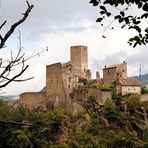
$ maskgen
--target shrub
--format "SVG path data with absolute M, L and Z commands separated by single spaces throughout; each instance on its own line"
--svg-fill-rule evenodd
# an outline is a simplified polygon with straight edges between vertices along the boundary
M 135 94 L 134 94 L 132 95 L 131 95 L 127 98 L 126 103 L 127 106 L 129 110 L 135 110 L 135 109 L 140 107 L 141 106 L 140 101 L 140 96 Z
M 148 94 L 148 89 L 144 87 L 142 87 L 141 90 L 141 94 Z
M 95 100 L 95 98 L 93 94 L 92 93 L 88 93 L 87 95 L 87 99 L 91 101 Z
M 105 84 L 101 86 L 100 89 L 100 90 L 105 91 L 109 91 L 113 90 L 113 87 L 114 86 Z
M 118 126 L 119 125 L 120 127 L 120 125 L 124 125 L 126 122 L 126 118 L 124 113 L 120 111 L 119 110 L 116 106 L 114 102 L 111 100 L 107 100 L 105 103 L 104 107 L 105 107 L 107 119 L 112 122 L 116 122 Z

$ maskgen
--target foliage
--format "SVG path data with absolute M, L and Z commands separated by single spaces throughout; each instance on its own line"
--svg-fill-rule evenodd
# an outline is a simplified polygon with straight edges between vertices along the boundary
M 93 94 L 89 92 L 87 95 L 87 99 L 91 101 L 95 100 L 95 98 Z
M 126 103 L 127 106 L 129 110 L 133 110 L 140 107 L 141 106 L 140 101 L 140 96 L 135 94 L 131 95 L 127 98 Z
M 104 84 L 102 86 L 101 84 L 100 90 L 103 91 L 112 91 L 113 90 L 113 86 L 112 85 Z
M 122 131 L 118 133 L 113 132 L 115 131 L 110 130 L 107 134 L 108 139 L 105 140 L 106 147 L 114 148 L 118 147 L 122 147 L 137 148 L 141 146 L 142 145 L 140 145 L 137 143 L 138 139 L 139 138 L 137 138 L 129 133 L 125 132 L 122 132 Z
M 29 65 L 25 65 L 27 64 L 25 62 L 32 57 L 26 58 L 25 57 L 25 53 L 22 53 L 22 50 L 23 48 L 21 44 L 21 34 L 19 31 L 19 38 L 18 36 L 19 42 L 18 51 L 16 55 L 15 56 L 11 50 L 10 57 L 11 58 L 0 58 L 0 88 L 2 88 L 6 86 L 12 82 L 20 82 L 32 79 L 33 77 L 25 79 L 17 79 L 28 69 Z M 28 1 L 26 1 L 27 3 L 27 8 L 25 12 L 23 13 L 22 18 L 21 18 L 11 25 L 10 29 L 6 30 L 5 29 L 2 31 L 2 30 L 5 26 L 7 22 L 6 19 L 0 26 L 0 49 L 3 50 L 8 40 L 13 34 L 17 27 L 21 25 L 28 17 L 34 6 L 35 5 L 30 5 Z M 16 71 L 17 67 L 19 71 Z M 2 32 L 3 32 L 5 33 L 3 34 Z
M 133 47 L 136 47 L 138 45 L 146 45 L 148 42 L 148 30 L 147 26 L 143 29 L 141 28 L 141 24 L 147 20 L 148 16 L 148 4 L 147 0 L 90 0 L 90 3 L 94 4 L 92 5 L 94 6 L 98 6 L 100 11 L 99 13 L 101 17 L 97 18 L 96 22 L 98 22 L 105 28 L 104 31 L 104 32 L 108 29 L 114 29 L 117 27 L 114 27 L 113 23 L 116 22 L 120 24 L 122 29 L 123 28 L 126 27 L 131 30 L 131 29 L 136 31 L 138 34 L 135 36 L 129 39 L 128 43 L 130 44 L 128 45 L 133 45 Z M 134 10 L 138 13 L 133 14 L 135 13 L 130 12 L 130 10 L 132 6 L 136 9 Z M 108 20 L 108 23 L 106 27 L 105 23 L 106 25 L 106 20 Z M 104 33 L 103 36 L 105 39 Z
M 141 94 L 148 94 L 148 89 L 144 87 L 142 87 L 141 90 Z
M 117 104 L 122 100 L 122 96 L 118 95 L 116 91 L 116 88 L 113 88 L 112 92 L 111 96 L 112 94 L 112 100 L 116 102 L 114 103 L 118 103 Z
M 141 104 L 144 108 L 147 114 L 147 118 L 148 116 L 148 102 L 142 102 Z
M 107 119 L 112 122 L 116 122 L 119 126 L 124 125 L 126 121 L 126 116 L 116 107 L 115 103 L 111 100 L 107 100 L 105 103 L 104 107 L 106 112 Z
M 19 148 L 21 147 L 26 148 L 30 147 L 31 148 L 66 148 L 70 147 L 73 148 L 77 147 L 82 148 L 84 147 L 89 148 L 101 148 L 108 147 L 112 148 L 117 147 L 129 147 L 134 148 L 139 147 L 147 147 L 148 143 L 147 142 L 148 134 L 147 130 L 143 131 L 143 136 L 139 137 L 135 134 L 132 128 L 128 126 L 127 118 L 125 113 L 120 111 L 116 105 L 112 100 L 105 101 L 105 105 L 100 111 L 101 115 L 97 112 L 91 112 L 89 116 L 86 112 L 80 112 L 77 116 L 73 116 L 73 113 L 61 110 L 57 110 L 44 112 L 29 112 L 21 106 L 17 108 L 13 108 L 4 101 L 0 100 L 0 147 L 6 147 L 10 148 L 14 147 Z M 104 125 L 103 121 L 99 119 L 103 119 L 108 121 L 108 126 Z M 8 115 L 6 117 L 5 111 Z
M 95 88 L 99 89 L 100 87 L 100 83 L 91 81 L 90 80 L 88 84 L 89 88 Z

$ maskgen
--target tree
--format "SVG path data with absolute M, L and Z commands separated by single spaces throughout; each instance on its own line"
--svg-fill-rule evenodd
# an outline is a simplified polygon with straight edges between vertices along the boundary
M 30 57 L 29 58 L 25 58 L 25 53 L 22 53 L 21 36 L 20 32 L 19 35 L 19 41 L 20 43 L 18 53 L 14 56 L 12 51 L 11 54 L 10 58 L 6 60 L 2 58 L 0 58 L 0 88 L 2 88 L 9 84 L 9 83 L 14 82 L 19 82 L 29 80 L 33 78 L 29 78 L 22 80 L 24 79 L 18 79 L 27 69 L 29 66 L 30 65 L 25 65 L 25 61 L 29 59 Z M 26 10 L 23 14 L 22 18 L 11 25 L 10 29 L 9 29 L 3 36 L 1 32 L 0 35 L 0 48 L 1 50 L 6 47 L 5 46 L 5 45 L 8 40 L 14 32 L 18 26 L 22 24 L 28 17 L 30 13 L 34 6 L 29 4 L 28 0 L 27 2 L 26 0 L 27 5 L 27 9 Z M 0 31 L 2 30 L 5 25 L 6 25 L 7 21 L 5 20 L 0 26 Z M 14 75 L 14 71 L 18 68 L 19 68 L 20 72 L 19 72 L 15 74 Z
M 138 45 L 144 45 L 148 44 L 148 26 L 145 26 L 147 27 L 143 29 L 141 26 L 141 25 L 144 21 L 146 23 L 148 16 L 148 0 L 92 0 L 89 2 L 93 4 L 93 6 L 98 6 L 100 10 L 100 12 L 99 13 L 101 17 L 97 18 L 96 22 L 98 22 L 100 23 L 102 27 L 104 27 L 103 37 L 106 38 L 104 34 L 107 29 L 114 29 L 117 27 L 114 27 L 113 23 L 116 22 L 117 22 L 122 26 L 120 26 L 121 28 L 128 27 L 128 29 L 135 29 L 138 34 L 128 40 L 129 45 L 133 45 L 133 47 L 136 47 Z M 134 14 L 129 11 L 129 10 L 131 7 L 132 5 L 135 9 L 137 13 Z M 106 22 L 107 19 L 107 26 L 105 26 Z M 113 10 L 112 12 L 110 11 Z M 137 14 L 138 12 L 138 16 Z

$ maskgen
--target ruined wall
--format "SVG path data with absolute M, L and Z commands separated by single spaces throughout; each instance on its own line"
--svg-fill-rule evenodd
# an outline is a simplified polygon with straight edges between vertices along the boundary
M 103 69 L 103 83 L 106 84 L 112 84 L 116 79 L 116 68 L 111 68 L 109 69 Z
M 59 108 L 66 108 L 67 102 L 66 94 L 64 86 L 63 77 L 63 72 L 62 74 L 63 69 L 62 68 L 62 64 L 60 63 L 55 63 L 57 64 L 48 65 L 46 68 L 46 89 L 47 93 L 48 105 L 50 105 L 51 109 L 55 107 L 56 105 Z
M 91 91 L 88 92 L 92 93 L 92 94 L 95 98 L 99 105 L 103 105 L 104 104 L 106 100 L 108 100 L 112 98 L 111 93 L 111 91 L 101 91 L 97 89 L 93 89 L 95 88 L 89 90 Z
M 85 78 L 86 76 L 86 72 L 88 68 L 88 55 L 87 46 L 72 46 L 70 50 L 71 52 L 71 63 L 73 67 L 74 73 L 76 73 L 76 74 Z
M 117 66 L 117 73 L 119 73 L 121 78 L 127 79 L 127 63 L 124 62 L 123 64 L 119 64 L 119 66 Z
M 92 95 L 98 103 L 99 105 L 103 105 L 105 101 L 112 98 L 111 94 L 113 93 L 110 91 L 101 91 L 96 88 L 92 88 L 88 89 L 87 88 L 83 88 L 81 89 L 74 89 L 72 94 L 72 98 L 73 98 L 80 102 L 84 102 L 87 101 L 87 97 L 90 98 L 88 97 Z
M 31 92 L 27 92 L 29 93 L 24 93 L 20 95 L 20 99 L 17 101 L 17 105 L 18 104 L 22 105 L 26 107 L 30 110 L 32 110 L 41 106 L 44 107 L 45 105 L 46 97 L 46 93 L 38 92 L 35 93 Z
M 74 86 L 76 80 L 74 75 L 73 74 L 73 68 L 70 62 L 66 63 L 64 63 L 63 66 L 63 72 L 62 70 L 63 76 L 64 85 L 66 96 L 66 98 L 69 98 L 69 94 L 71 93 L 72 89 Z

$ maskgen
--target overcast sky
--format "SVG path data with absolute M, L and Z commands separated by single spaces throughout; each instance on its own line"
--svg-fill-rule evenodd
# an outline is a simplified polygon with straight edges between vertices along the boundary
M 70 55 L 70 51 L 69 53 L 70 46 L 77 45 L 84 45 L 88 46 L 89 60 L 89 68 L 93 71 L 93 75 L 96 70 L 99 70 L 101 74 L 103 66 L 117 63 L 122 62 L 126 60 L 128 64 L 128 75 L 130 76 L 139 74 L 139 69 L 141 65 L 142 69 L 142 73 L 148 73 L 148 65 L 147 67 L 148 59 L 147 57 L 148 53 L 148 49 L 146 46 L 142 46 L 134 48 L 134 49 L 127 44 L 128 38 L 132 36 L 134 33 L 126 29 L 122 30 L 119 28 L 113 31 L 106 31 L 105 35 L 108 37 L 106 39 L 102 38 L 102 34 L 103 30 L 95 21 L 98 16 L 98 9 L 89 4 L 89 0 L 29 0 L 30 3 L 34 4 L 34 7 L 30 15 L 26 21 L 16 30 L 12 37 L 8 40 L 6 49 L 0 52 L 1 57 L 4 57 L 4 53 L 9 55 L 11 50 L 16 51 L 18 50 L 17 46 L 18 42 L 17 38 L 18 34 L 18 30 L 20 30 L 22 35 L 22 39 L 23 49 L 28 55 L 41 50 L 48 46 L 49 51 L 41 54 L 41 55 L 31 59 L 29 62 L 30 67 L 22 77 L 23 78 L 32 76 L 36 77 L 34 79 L 26 82 L 20 83 L 12 83 L 0 92 L 5 92 L 12 95 L 19 94 L 23 92 L 32 91 L 38 91 L 42 89 L 45 85 L 45 79 L 46 65 L 48 65 L 57 62 L 64 62 L 69 61 Z M 21 14 L 26 10 L 26 4 L 25 0 L 17 0 L 13 1 L 7 0 L 1 0 L 0 17 L 1 24 L 5 19 L 8 21 L 3 32 L 7 30 L 10 26 L 14 22 L 21 18 Z M 134 9 L 130 10 L 134 13 Z

